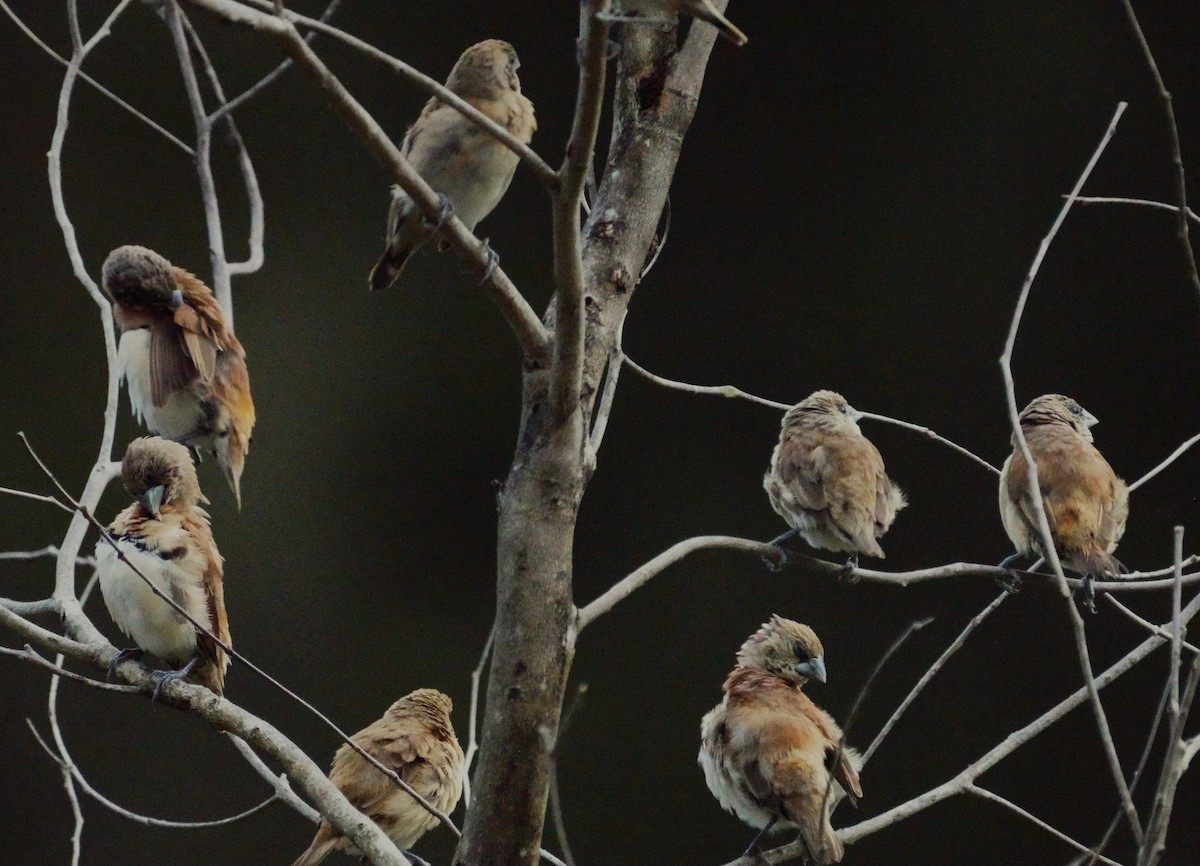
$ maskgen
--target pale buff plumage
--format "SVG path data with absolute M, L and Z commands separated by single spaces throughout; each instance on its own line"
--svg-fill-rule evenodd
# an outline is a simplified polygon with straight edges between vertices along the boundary
M 739 46 L 748 43 L 748 37 L 719 11 L 710 0 L 622 0 L 622 11 L 637 12 L 651 16 L 686 15 L 706 22 L 716 28 L 722 36 Z
M 453 811 L 462 793 L 464 756 L 451 725 L 452 702 L 448 696 L 434 689 L 419 689 L 397 700 L 382 717 L 351 737 L 354 742 L 386 766 L 392 768 L 408 784 L 444 814 Z M 438 822 L 434 816 L 346 744 L 336 751 L 329 778 L 351 803 L 378 824 L 380 828 L 399 847 L 406 850 Z M 311 844 L 292 866 L 317 866 L 333 851 L 357 852 L 352 843 L 323 819 Z
M 736 666 L 723 684 L 724 700 L 701 720 L 701 747 L 698 758 L 708 787 L 720 804 L 753 828 L 799 831 L 814 861 L 823 864 L 842 861 L 843 847 L 828 819 L 834 804 L 847 793 L 855 805 L 862 794 L 858 771 L 862 761 L 853 749 L 839 747 L 843 735 L 835 721 L 800 690 L 810 677 L 825 682 L 826 672 L 821 643 L 810 627 L 775 615 L 739 649 Z M 830 766 L 834 784 L 830 786 Z
M 108 529 L 120 550 L 141 574 L 228 646 L 231 642 L 224 602 L 222 559 L 214 542 L 207 513 L 198 505 L 203 500 L 191 457 L 185 446 L 155 436 L 132 441 L 122 461 L 122 478 L 126 489 L 137 501 L 119 514 Z M 97 570 L 103 599 L 116 625 L 142 649 L 178 669 L 195 662 L 187 677 L 221 695 L 229 660 L 224 650 L 152 591 L 131 567 L 120 560 L 112 546 L 102 539 L 96 545 Z
M 1128 489 L 1094 445 L 1090 427 L 1098 421 L 1072 398 L 1050 393 L 1034 399 L 1020 414 L 1021 429 L 1037 467 L 1043 505 L 1054 545 L 1065 566 L 1086 575 L 1118 575 L 1122 566 L 1112 555 L 1124 532 L 1128 513 Z M 1014 450 L 1002 468 L 999 491 L 999 505 L 1003 526 L 1018 552 L 1031 555 L 1044 554 L 1034 505 L 1029 495 L 1028 465 L 1014 440 Z
M 898 511 L 907 505 L 903 493 L 886 475 L 882 458 L 876 447 L 862 434 L 856 419 L 862 416 L 834 391 L 817 391 L 784 414 L 781 435 L 762 483 L 774 510 L 812 546 L 832 551 L 885 557 L 878 541 L 889 529 Z
M 435 96 L 429 100 L 401 143 L 400 151 L 418 174 L 435 190 L 442 194 L 469 231 L 497 206 L 512 181 L 519 159 L 510 149 L 451 106 Z M 448 89 L 503 127 L 522 143 L 529 143 L 536 128 L 533 103 L 521 93 L 518 75 L 519 61 L 511 44 L 500 40 L 488 40 L 475 44 L 462 53 L 445 83 Z M 386 249 L 368 276 L 372 290 L 385 289 L 398 279 L 411 254 L 431 238 L 435 228 L 426 220 L 407 193 L 395 185 L 388 220 Z
M 115 318 L 122 331 L 118 360 L 122 378 L 126 380 L 132 412 L 155 434 L 214 454 L 240 506 L 240 483 L 255 421 L 244 349 L 224 319 L 213 293 L 200 279 L 146 247 L 127 245 L 110 252 L 102 268 L 103 287 L 113 302 Z

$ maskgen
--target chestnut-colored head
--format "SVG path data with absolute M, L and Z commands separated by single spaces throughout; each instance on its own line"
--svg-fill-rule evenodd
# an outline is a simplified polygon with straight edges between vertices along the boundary
M 1023 431 L 1039 425 L 1058 424 L 1069 426 L 1090 443 L 1094 439 L 1089 428 L 1098 423 L 1097 419 L 1072 398 L 1058 394 L 1046 394 L 1032 400 L 1020 414 L 1019 418 Z
M 842 395 L 830 390 L 819 390 L 788 410 L 783 419 L 782 426 L 785 431 L 792 427 L 802 427 L 861 432 L 856 421 L 862 415 L 851 406 Z
M 737 663 L 743 667 L 757 667 L 795 685 L 802 685 L 810 678 L 825 682 L 826 676 L 822 645 L 814 631 L 809 626 L 773 614 L 771 619 L 744 643 L 737 654 Z
M 150 513 L 157 516 L 163 507 L 174 505 L 188 508 L 206 500 L 201 491 L 192 457 L 188 449 L 179 443 L 153 436 L 136 439 L 130 443 L 122 461 L 122 480 L 126 489 Z
M 163 311 L 173 309 L 181 304 L 181 293 L 172 275 L 172 264 L 161 255 L 145 247 L 133 245 L 125 245 L 112 251 L 102 265 L 102 283 L 104 291 L 116 303 L 129 310 L 142 311 Z
M 502 40 L 490 39 L 473 45 L 464 51 L 456 63 L 446 82 L 447 88 L 462 98 L 496 99 L 502 89 L 520 92 L 520 83 L 517 74 L 520 62 L 512 45 Z

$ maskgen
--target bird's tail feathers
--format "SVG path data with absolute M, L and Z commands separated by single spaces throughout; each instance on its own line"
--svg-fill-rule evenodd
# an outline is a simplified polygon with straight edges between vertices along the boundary
M 371 291 L 378 291 L 390 287 L 400 276 L 413 250 L 409 247 L 399 251 L 394 250 L 389 246 L 372 269 L 368 279 Z
M 294 862 L 291 866 L 318 866 L 333 850 L 338 842 L 337 838 L 323 832 L 327 826 L 323 821 L 321 827 L 309 848 Z

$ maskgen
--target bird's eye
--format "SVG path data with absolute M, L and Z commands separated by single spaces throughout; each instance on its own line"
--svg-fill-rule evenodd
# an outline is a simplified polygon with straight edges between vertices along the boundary
M 1069 411 L 1074 415 L 1081 416 L 1083 411 L 1081 406 L 1076 403 L 1072 403 L 1069 407 Z
M 801 661 L 806 661 L 811 659 L 811 654 L 804 645 L 804 644 L 799 641 L 795 641 L 793 644 L 793 652 L 796 658 Z
M 848 406 L 844 403 L 840 403 L 838 406 L 838 411 L 844 415 L 848 414 Z

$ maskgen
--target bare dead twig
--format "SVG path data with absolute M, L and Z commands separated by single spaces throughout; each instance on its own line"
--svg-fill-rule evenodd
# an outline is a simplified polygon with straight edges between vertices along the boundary
M 1014 812 L 1077 850 L 1090 854 L 1090 849 L 1021 807 L 987 789 L 972 784 L 966 787 L 965 792 L 998 804 Z M 1101 855 L 1095 854 L 1096 860 L 1111 866 L 1122 866 L 1122 864 Z
M 1080 204 L 1123 204 L 1162 209 L 1178 213 L 1179 209 L 1178 205 L 1138 198 L 1102 196 L 1078 196 L 1075 201 Z M 1200 223 L 1200 217 L 1189 206 L 1186 211 L 1188 218 L 1195 222 Z
M 1200 433 L 1187 440 L 1179 446 L 1165 459 L 1134 482 L 1128 485 L 1129 493 L 1133 492 L 1168 467 L 1200 440 Z
M 480 687 L 482 674 L 495 640 L 495 625 L 493 625 L 480 655 L 479 660 L 470 677 L 470 698 L 468 728 L 468 745 L 464 758 L 464 781 L 463 792 L 464 804 L 469 808 L 471 800 L 471 781 L 470 769 L 479 747 L 478 738 L 478 714 Z

